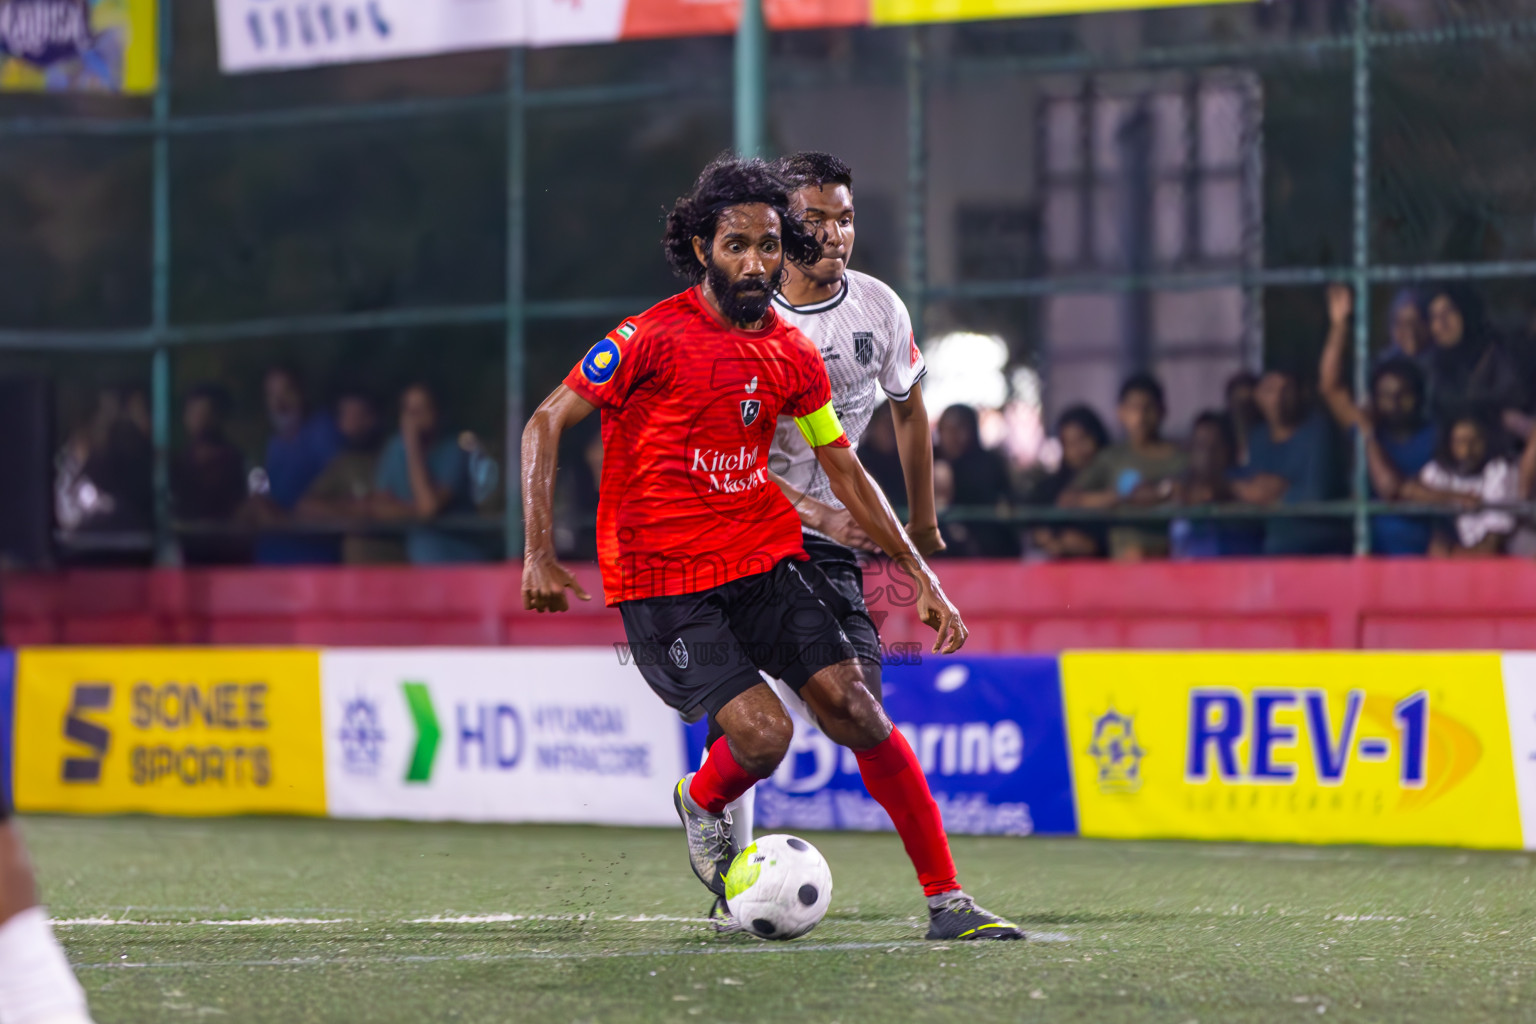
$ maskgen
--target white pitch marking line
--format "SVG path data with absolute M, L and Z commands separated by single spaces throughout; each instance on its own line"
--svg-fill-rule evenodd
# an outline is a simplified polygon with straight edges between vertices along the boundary
M 76 970 L 99 969 L 178 969 L 223 967 L 302 966 L 323 967 L 362 964 L 424 964 L 450 962 L 488 963 L 525 960 L 579 960 L 768 953 L 795 953 L 860 951 L 925 947 L 927 940 L 901 940 L 889 942 L 830 943 L 826 944 L 764 943 L 760 945 L 623 952 L 563 953 L 528 952 L 515 954 L 438 956 L 398 956 L 278 959 L 243 961 L 191 961 L 156 963 L 126 963 L 74 964 Z
M 616 915 L 599 918 L 595 915 L 552 915 L 500 913 L 492 914 L 447 916 L 443 915 L 378 922 L 382 925 L 463 925 L 530 922 L 589 922 L 636 924 L 657 923 L 708 924 L 708 918 L 647 914 L 630 916 Z M 288 917 L 167 921 L 138 920 L 96 916 L 53 920 L 51 924 L 58 928 L 108 927 L 186 927 L 195 926 L 250 927 L 316 926 L 362 922 L 353 918 L 300 918 Z M 857 930 L 879 928 L 920 928 L 922 922 L 906 919 L 877 921 L 834 921 L 832 926 Z M 1074 936 L 1059 932 L 1026 930 L 1028 941 L 1043 943 L 1074 942 Z
M 53 927 L 89 927 L 112 926 L 165 927 L 202 925 L 209 926 L 281 926 L 350 923 L 354 920 L 349 918 L 330 919 L 314 918 L 259 918 L 237 919 L 204 919 L 189 921 L 162 921 L 119 919 L 100 917 L 60 919 L 50 921 Z
M 1325 920 L 1339 922 L 1404 922 L 1408 919 L 1402 916 L 1366 914 L 1360 915 L 1340 915 L 1325 916 Z

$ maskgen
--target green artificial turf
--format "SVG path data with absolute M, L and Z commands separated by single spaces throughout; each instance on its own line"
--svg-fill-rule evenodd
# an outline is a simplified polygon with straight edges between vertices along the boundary
M 924 943 L 921 899 L 897 839 L 891 834 L 808 834 L 830 860 L 836 885 L 829 917 L 809 936 L 786 944 L 714 935 L 700 919 L 710 901 L 688 869 L 677 831 L 249 819 L 33 818 L 22 822 L 53 918 L 110 920 L 59 926 L 100 1022 L 204 1020 L 237 1022 L 608 1021 L 823 1022 L 906 1021 L 1536 1021 L 1536 873 L 1531 855 L 1447 850 L 975 838 L 953 840 L 963 883 L 984 905 L 1013 916 L 1033 935 L 1028 943 Z M 482 922 L 419 919 L 494 916 L 516 919 Z

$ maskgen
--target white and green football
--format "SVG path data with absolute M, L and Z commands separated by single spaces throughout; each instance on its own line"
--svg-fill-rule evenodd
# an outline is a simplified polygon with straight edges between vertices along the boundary
M 727 904 L 733 916 L 743 929 L 763 939 L 786 940 L 806 934 L 820 922 L 828 910 L 832 891 L 832 877 L 825 858 L 809 842 L 794 836 L 775 834 L 760 838 L 736 855 L 725 879 Z

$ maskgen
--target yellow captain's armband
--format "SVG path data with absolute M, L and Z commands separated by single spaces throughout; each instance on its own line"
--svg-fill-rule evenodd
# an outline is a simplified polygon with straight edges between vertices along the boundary
M 844 432 L 832 403 L 828 403 L 809 415 L 796 418 L 795 422 L 811 447 L 820 447 L 833 443 L 843 436 Z

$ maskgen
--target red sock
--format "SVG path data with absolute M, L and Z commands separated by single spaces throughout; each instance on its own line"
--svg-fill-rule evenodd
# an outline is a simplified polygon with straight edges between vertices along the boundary
M 731 754 L 727 738 L 722 736 L 711 746 L 707 760 L 693 777 L 688 791 L 692 801 L 709 814 L 719 815 L 727 805 L 741 796 L 760 780 L 741 767 Z
M 959 889 L 955 866 L 950 852 L 939 809 L 932 796 L 918 760 L 901 732 L 894 729 L 889 737 L 875 747 L 856 753 L 863 781 L 869 792 L 891 817 L 927 896 Z

